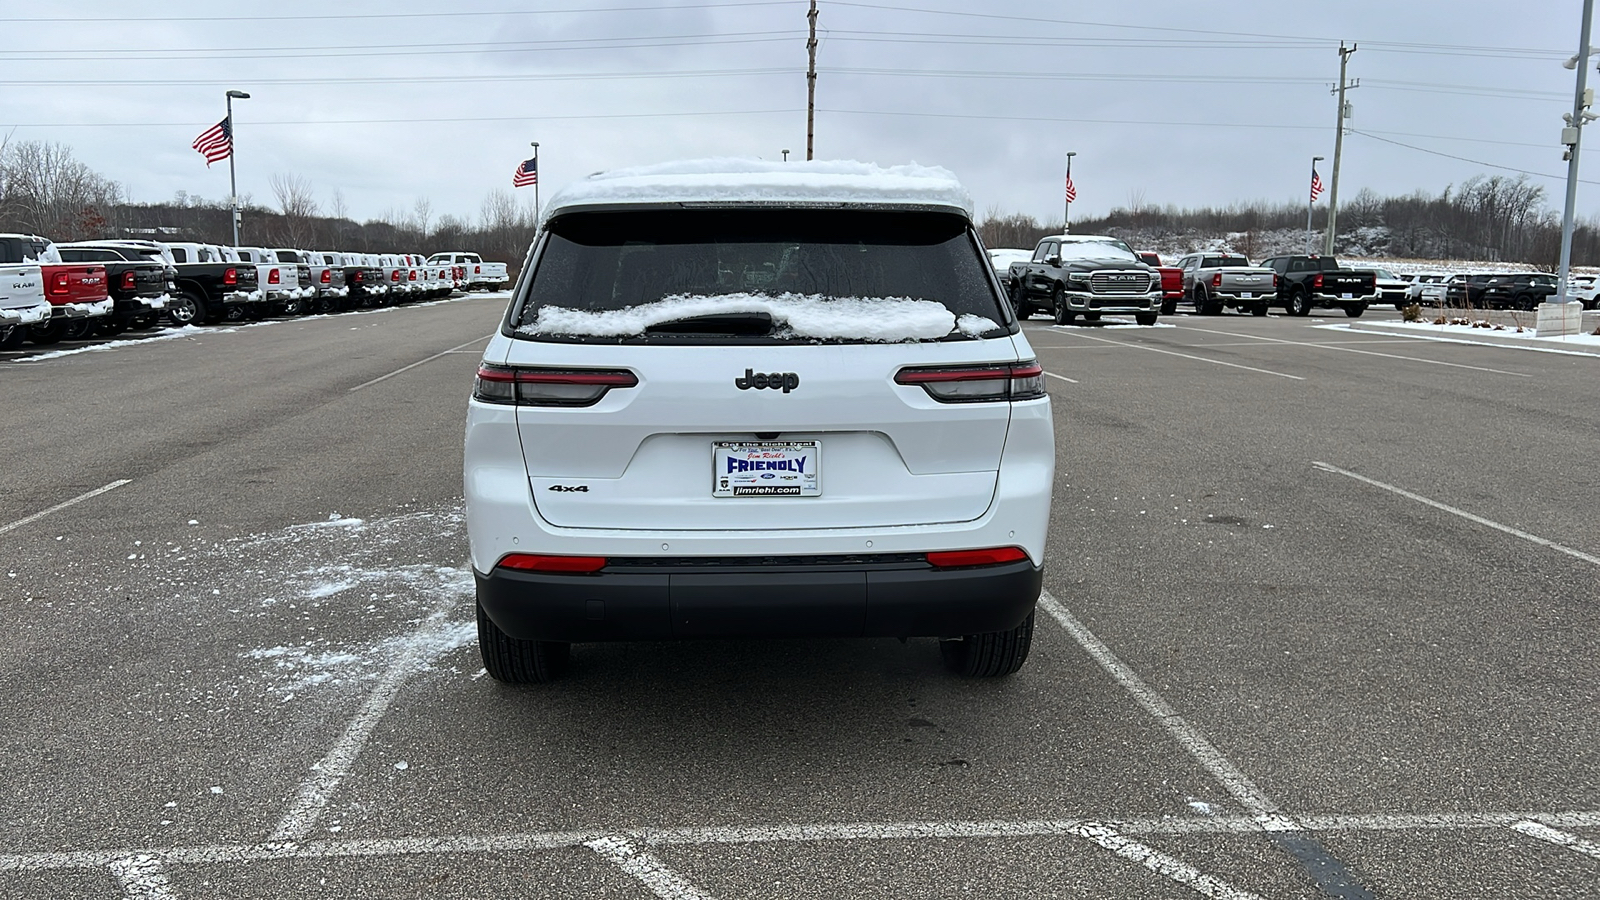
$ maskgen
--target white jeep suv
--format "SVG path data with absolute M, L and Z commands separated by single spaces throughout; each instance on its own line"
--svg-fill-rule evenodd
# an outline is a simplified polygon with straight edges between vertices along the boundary
M 542 682 L 560 673 L 574 642 L 731 637 L 937 637 L 948 665 L 971 677 L 1012 674 L 1027 657 L 1040 587 L 1054 467 L 1052 415 L 1040 368 L 1003 295 L 973 226 L 969 196 L 945 169 L 839 162 L 787 163 L 719 159 L 599 173 L 553 197 L 502 324 L 485 352 L 468 409 L 464 486 L 482 658 L 488 674 L 504 682 Z

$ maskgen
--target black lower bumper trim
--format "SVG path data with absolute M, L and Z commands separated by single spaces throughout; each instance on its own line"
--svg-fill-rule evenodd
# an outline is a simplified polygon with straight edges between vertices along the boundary
M 1012 629 L 1026 618 L 1040 594 L 1043 571 L 1026 560 L 1002 565 L 955 569 L 897 563 L 874 566 L 741 567 L 734 571 L 707 571 L 703 566 L 641 567 L 583 575 L 531 573 L 499 569 L 488 575 L 475 572 L 478 602 L 498 627 L 512 637 L 552 641 L 587 642 L 723 637 L 952 637 Z

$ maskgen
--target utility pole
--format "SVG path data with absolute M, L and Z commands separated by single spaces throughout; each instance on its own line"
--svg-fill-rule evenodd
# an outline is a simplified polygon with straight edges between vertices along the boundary
M 1576 82 L 1573 112 L 1565 118 L 1567 127 L 1562 130 L 1562 143 L 1566 145 L 1565 157 L 1568 162 L 1568 169 L 1562 226 L 1557 291 L 1553 296 L 1546 298 L 1544 305 L 1568 302 L 1571 249 L 1573 235 L 1582 127 L 1597 117 L 1587 109 L 1592 104 L 1593 91 L 1586 88 L 1586 73 L 1591 50 L 1591 24 L 1594 0 L 1584 0 L 1579 52 L 1572 65 L 1576 70 Z
M 807 16 L 809 24 L 809 38 L 807 44 L 809 63 L 807 78 L 808 86 L 807 132 L 806 158 L 809 161 L 813 159 L 813 151 L 816 75 L 816 51 L 817 47 L 816 30 L 818 12 L 816 0 L 810 0 L 810 7 Z
M 1338 52 L 1341 56 L 1339 82 L 1335 89 L 1338 101 L 1338 113 L 1335 148 L 1333 157 L 1327 230 L 1324 243 L 1324 256 L 1334 256 L 1342 144 L 1346 118 L 1350 118 L 1350 109 L 1346 99 L 1346 90 L 1359 87 L 1359 80 L 1352 82 L 1347 80 L 1346 75 L 1349 58 L 1358 48 L 1354 42 L 1347 49 L 1342 41 Z

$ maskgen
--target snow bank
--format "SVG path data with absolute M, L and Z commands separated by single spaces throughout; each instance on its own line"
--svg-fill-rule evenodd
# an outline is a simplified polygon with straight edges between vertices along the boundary
M 912 164 L 888 167 L 855 161 L 780 162 L 737 158 L 715 158 L 657 164 L 598 173 L 566 186 L 551 199 L 543 215 L 545 220 L 576 207 L 626 203 L 667 203 L 792 202 L 816 204 L 909 204 L 943 206 L 961 210 L 970 218 L 973 212 L 972 199 L 953 174 L 944 168 Z
M 649 327 L 705 315 L 748 313 L 765 313 L 773 317 L 779 338 L 842 339 L 893 342 L 940 339 L 959 326 L 954 314 L 939 302 L 906 298 L 828 298 L 818 295 L 783 294 L 774 296 L 751 294 L 729 294 L 712 296 L 680 295 L 633 307 L 597 312 L 550 306 L 541 307 L 534 322 L 518 330 L 528 335 L 577 335 L 603 337 L 642 336 Z M 977 315 L 962 316 L 961 333 L 976 336 L 999 326 Z

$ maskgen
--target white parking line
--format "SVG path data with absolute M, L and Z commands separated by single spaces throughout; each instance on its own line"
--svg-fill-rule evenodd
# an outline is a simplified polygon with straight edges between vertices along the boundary
M 101 487 L 90 491 L 46 509 L 0 527 L 0 534 L 4 534 L 19 528 L 57 512 L 130 483 L 132 479 L 120 479 Z
M 175 897 L 159 858 L 150 854 L 138 854 L 113 861 L 108 867 L 123 889 L 125 897 L 131 900 L 168 900 Z
M 1076 331 L 1063 331 L 1073 336 L 1128 348 L 1146 350 L 1152 352 L 1239 369 L 1296 380 L 1305 380 L 1303 377 L 1237 364 L 1177 352 L 1138 344 L 1133 344 L 1101 338 Z
M 1600 845 L 1570 833 L 1552 828 L 1536 821 L 1525 820 L 1512 825 L 1512 829 L 1528 836 L 1596 858 L 1600 860 Z
M 1077 380 L 1064 376 L 1049 372 L 1044 372 L 1045 375 L 1073 384 L 1080 384 Z
M 1334 346 L 1330 343 L 1295 341 L 1254 335 L 1195 328 L 1191 326 L 1173 326 L 1177 328 L 1211 334 L 1252 339 L 1265 342 L 1307 347 L 1360 354 L 1448 367 L 1519 377 L 1532 377 L 1524 373 L 1518 373 L 1484 367 L 1411 357 L 1341 346 Z
M 662 863 L 655 855 L 637 848 L 625 836 L 609 835 L 585 842 L 587 846 L 645 885 L 653 893 L 664 900 L 711 900 L 710 895 L 704 893 Z
M 1157 692 L 1148 686 L 1143 680 L 1047 591 L 1042 591 L 1038 602 L 1074 639 L 1120 685 L 1243 807 L 1254 816 L 1262 828 L 1269 830 L 1297 830 L 1296 824 L 1283 815 L 1280 806 L 1269 798 L 1251 779 L 1235 766 L 1197 729 L 1192 726 Z
M 350 772 L 378 723 L 383 717 L 405 683 L 420 667 L 431 650 L 426 641 L 410 641 L 407 649 L 390 667 L 340 737 L 322 760 L 313 766 L 312 773 L 298 788 L 295 799 L 272 834 L 272 841 L 292 841 L 304 838 L 314 827 L 333 795 Z M 457 598 L 448 596 L 439 601 L 430 612 L 418 634 L 438 630 Z
M 490 340 L 489 336 L 484 336 L 473 340 L 417 361 L 349 389 L 350 392 L 358 391 L 366 387 L 376 384 L 412 369 L 480 342 Z
M 1326 472 L 1340 474 L 1406 498 L 1539 545 L 1565 554 L 1594 565 L 1600 566 L 1600 558 L 1584 552 L 1506 525 L 1501 524 L 1440 502 L 1332 465 L 1314 460 L 1313 467 Z

